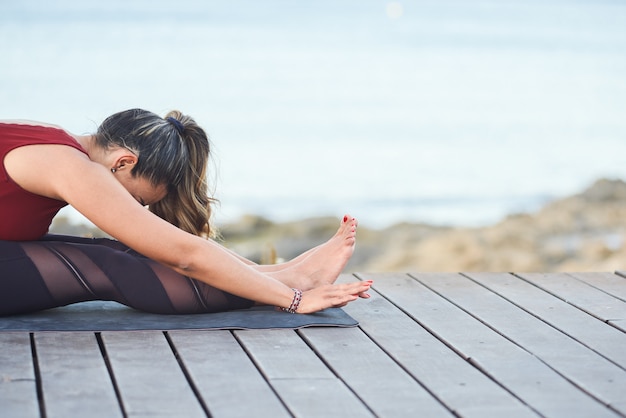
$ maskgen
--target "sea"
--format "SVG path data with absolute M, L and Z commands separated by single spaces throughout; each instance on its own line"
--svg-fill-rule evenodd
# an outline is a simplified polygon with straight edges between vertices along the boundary
M 246 214 L 260 215 L 277 222 L 350 213 L 370 228 L 382 228 L 400 222 L 477 226 L 493 223 L 512 213 L 531 212 L 552 200 L 582 191 L 600 177 L 626 179 L 626 2 L 619 0 L 427 0 L 387 1 L 369 0 L 104 0 L 0 0 L 0 119 L 34 119 L 57 124 L 74 133 L 91 133 L 108 114 L 137 106 L 162 114 L 176 108 L 192 116 L 208 132 L 213 144 L 210 184 L 221 203 L 215 214 L 217 224 L 232 222 Z M 85 220 L 70 209 L 61 212 L 78 222 Z

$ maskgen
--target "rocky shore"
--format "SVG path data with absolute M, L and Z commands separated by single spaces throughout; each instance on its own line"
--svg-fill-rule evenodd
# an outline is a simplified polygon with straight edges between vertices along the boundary
M 537 212 L 512 215 L 491 226 L 476 228 L 447 227 L 422 224 L 400 223 L 384 229 L 371 229 L 362 224 L 358 228 L 356 252 L 346 268 L 345 272 L 424 271 L 513 271 L 519 272 L 596 271 L 626 270 L 626 183 L 621 180 L 601 179 L 579 194 L 549 203 Z M 238 222 L 220 226 L 221 243 L 244 256 L 261 263 L 287 260 L 325 241 L 335 233 L 340 220 L 335 218 L 318 218 L 286 223 L 274 223 L 259 216 L 243 216 Z M 87 236 L 102 236 L 98 230 L 86 230 L 84 226 L 71 224 L 65 218 L 58 218 L 50 232 Z
M 368 229 L 366 225 L 359 225 L 356 251 L 345 272 L 368 271 L 506 271 L 526 272 L 585 271 L 612 271 L 626 268 L 626 183 L 620 180 L 601 179 L 579 194 L 549 203 L 538 212 L 512 215 L 491 226 L 476 228 L 442 227 L 404 223 L 381 230 Z M 247 257 L 265 263 L 278 259 L 290 259 L 305 250 L 323 242 L 335 232 L 339 220 L 332 218 L 318 218 L 289 223 L 273 223 L 257 216 L 245 216 L 237 223 L 221 226 L 224 245 Z

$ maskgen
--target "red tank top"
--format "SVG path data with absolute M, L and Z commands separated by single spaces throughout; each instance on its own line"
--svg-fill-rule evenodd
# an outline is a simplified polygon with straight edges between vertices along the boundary
M 10 123 L 0 123 L 0 240 L 9 240 L 18 241 L 37 240 L 47 233 L 53 218 L 60 209 L 68 204 L 64 202 L 31 193 L 23 189 L 10 178 L 4 166 L 4 158 L 12 150 L 22 146 L 40 144 L 57 144 L 71 146 L 85 153 L 87 152 L 67 133 L 59 128 Z

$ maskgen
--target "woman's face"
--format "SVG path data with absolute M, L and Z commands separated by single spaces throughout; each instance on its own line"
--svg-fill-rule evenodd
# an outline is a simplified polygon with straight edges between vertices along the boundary
M 115 177 L 130 194 L 143 206 L 148 206 L 157 202 L 165 197 L 167 193 L 167 186 L 164 184 L 156 186 L 151 183 L 147 178 L 131 175 L 139 158 L 131 151 L 125 148 L 117 148 L 109 152 L 108 157 L 103 165 L 110 167 Z
M 157 202 L 164 198 L 167 193 L 167 187 L 164 185 L 155 186 L 147 179 L 140 177 L 133 177 L 129 172 L 116 176 L 120 182 L 133 197 L 143 206 L 148 206 Z

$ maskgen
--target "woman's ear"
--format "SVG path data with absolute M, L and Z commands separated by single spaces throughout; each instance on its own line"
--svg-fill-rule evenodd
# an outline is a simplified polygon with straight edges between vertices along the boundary
M 115 168 L 115 172 L 125 168 L 132 169 L 137 162 L 138 159 L 136 155 L 133 154 L 127 150 L 120 150 L 118 155 L 115 156 L 114 164 L 112 168 Z

